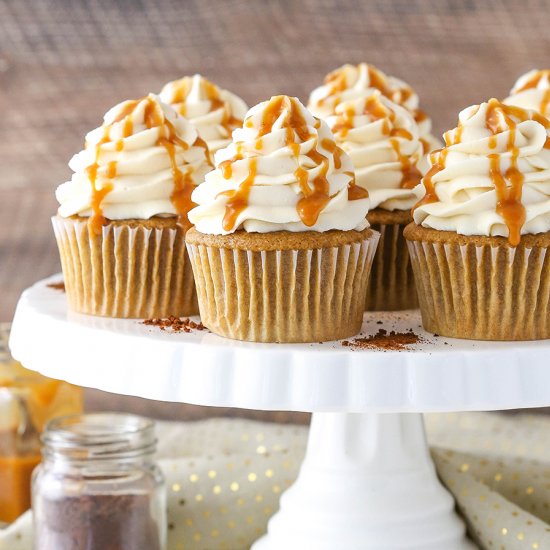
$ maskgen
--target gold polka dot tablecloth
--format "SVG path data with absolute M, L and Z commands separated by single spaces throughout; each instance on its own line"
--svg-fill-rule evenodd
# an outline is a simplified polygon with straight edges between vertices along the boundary
M 168 499 L 168 550 L 243 550 L 265 532 L 268 520 L 278 507 L 279 496 L 294 480 L 305 451 L 307 428 L 232 419 L 214 419 L 191 423 L 158 423 L 159 461 L 167 479 Z M 427 415 L 427 431 L 439 476 L 456 498 L 459 510 L 468 524 L 471 535 L 480 547 L 487 550 L 550 550 L 550 418 L 527 415 L 511 416 L 482 413 Z M 31 516 L 28 512 L 7 529 L 0 530 L 0 550 L 31 550 Z

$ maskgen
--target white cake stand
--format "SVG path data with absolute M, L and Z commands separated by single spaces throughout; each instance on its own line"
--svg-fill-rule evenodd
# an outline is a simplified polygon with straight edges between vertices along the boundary
M 10 345 L 14 357 L 29 368 L 58 379 L 111 392 L 168 401 L 269 410 L 311 411 L 313 415 L 307 453 L 296 483 L 282 496 L 280 511 L 269 521 L 268 534 L 253 546 L 253 550 L 461 550 L 475 548 L 465 537 L 465 526 L 454 511 L 454 500 L 439 482 L 427 447 L 421 413 L 432 411 L 498 410 L 550 405 L 550 341 L 510 343 L 476 342 L 437 337 L 422 331 L 418 312 L 366 313 L 362 333 L 374 334 L 381 328 L 403 332 L 412 329 L 426 340 L 407 351 L 354 350 L 337 342 L 318 344 L 251 344 L 224 339 L 206 331 L 174 334 L 136 321 L 92 317 L 68 312 L 64 293 L 46 286 L 61 279 L 57 276 L 37 284 L 22 294 L 13 324 Z

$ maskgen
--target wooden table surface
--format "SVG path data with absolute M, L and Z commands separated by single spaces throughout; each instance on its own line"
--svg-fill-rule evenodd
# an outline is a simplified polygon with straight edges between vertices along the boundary
M 54 188 L 71 176 L 66 161 L 82 147 L 85 132 L 99 125 L 106 110 L 119 101 L 159 90 L 166 81 L 198 72 L 242 96 L 251 105 L 279 92 L 296 95 L 304 100 L 329 71 L 346 62 L 367 61 L 409 82 L 419 92 L 422 107 L 432 116 L 436 134 L 454 126 L 459 109 L 494 96 L 504 98 L 518 75 L 533 67 L 544 68 L 550 65 L 549 1 L 477 0 L 305 0 L 299 1 L 191 0 L 178 2 L 174 0 L 2 0 L 0 6 L 0 321 L 10 319 L 20 291 L 37 279 L 59 270 L 59 261 L 49 219 L 56 209 Z M 90 406 L 137 407 L 142 413 L 152 409 L 150 403 L 90 394 Z M 181 415 L 181 410 L 167 407 L 154 414 Z

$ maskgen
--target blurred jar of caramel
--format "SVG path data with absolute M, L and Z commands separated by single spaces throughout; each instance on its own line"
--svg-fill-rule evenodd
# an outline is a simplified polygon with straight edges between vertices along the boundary
M 9 324 L 0 324 L 0 522 L 10 523 L 30 508 L 30 485 L 32 471 L 40 461 L 40 436 L 46 423 L 53 418 L 82 412 L 83 399 L 81 389 L 61 381 L 53 380 L 23 368 L 21 364 L 13 360 L 8 350 Z

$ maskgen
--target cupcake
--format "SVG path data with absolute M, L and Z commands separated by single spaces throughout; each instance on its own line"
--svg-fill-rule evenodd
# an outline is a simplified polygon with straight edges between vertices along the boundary
M 88 133 L 84 150 L 74 156 L 69 164 L 74 173 L 71 180 L 59 186 L 56 193 L 60 206 L 53 224 L 59 248 L 69 306 L 73 311 L 110 317 L 139 318 L 189 315 L 198 312 L 192 274 L 185 248 L 185 234 L 189 226 L 187 214 L 192 207 L 191 194 L 196 185 L 211 168 L 208 149 L 191 124 L 153 94 L 141 99 L 123 102 L 106 113 L 102 126 Z
M 546 117 L 550 117 L 550 69 L 542 70 L 534 69 L 521 76 L 517 81 L 510 92 L 510 96 L 504 100 L 505 104 L 518 106 L 523 108 L 537 111 Z
M 445 134 L 446 147 L 432 154 L 432 167 L 417 190 L 420 200 L 413 210 L 414 221 L 405 230 L 413 265 L 424 327 L 429 331 L 447 336 L 483 340 L 526 340 L 550 338 L 550 230 L 550 122 L 540 114 L 492 100 L 486 103 L 470 107 L 460 113 L 458 127 Z
M 365 95 L 365 91 L 371 92 L 376 88 L 387 98 L 411 112 L 419 128 L 424 155 L 437 148 L 441 147 L 440 141 L 431 134 L 431 120 L 424 111 L 420 110 L 418 95 L 407 83 L 395 77 L 387 75 L 372 65 L 365 63 L 361 63 L 357 65 L 346 64 L 330 73 L 325 77 L 324 84 L 313 91 L 310 96 L 308 104 L 309 109 L 316 117 L 325 118 L 333 114 L 338 104 L 347 100 L 360 98 Z M 427 161 L 423 158 L 420 164 L 427 166 Z
M 369 88 L 355 98 L 339 102 L 335 107 L 335 114 L 326 117 L 326 122 L 334 133 L 336 142 L 350 157 L 354 165 L 357 185 L 368 190 L 371 204 L 367 219 L 373 228 L 380 232 L 381 236 L 373 263 L 365 307 L 368 310 L 400 310 L 418 307 L 415 285 L 406 242 L 403 236 L 403 228 L 413 220 L 410 211 L 417 199 L 413 190 L 420 182 L 421 174 L 417 166 L 424 152 L 420 139 L 418 126 L 410 112 L 391 101 L 378 90 Z
M 232 144 L 215 154 L 215 168 L 195 190 L 191 199 L 198 204 L 188 216 L 195 227 L 187 233 L 187 245 L 194 271 L 202 322 L 215 333 L 235 339 L 262 342 L 314 342 L 339 339 L 355 335 L 361 328 L 368 277 L 379 234 L 369 228 L 366 216 L 369 206 L 368 192 L 355 184 L 352 160 L 337 145 L 326 123 L 313 117 L 296 98 L 277 96 L 252 108 L 246 115 L 243 128 L 234 131 Z
M 227 146 L 231 141 L 231 134 L 234 129 L 240 127 L 248 108 L 245 102 L 234 94 L 217 86 L 199 74 L 192 77 L 184 77 L 178 80 L 167 83 L 160 93 L 160 99 L 164 102 L 173 106 L 178 113 L 188 119 L 196 128 L 200 136 L 207 144 L 212 153 Z

